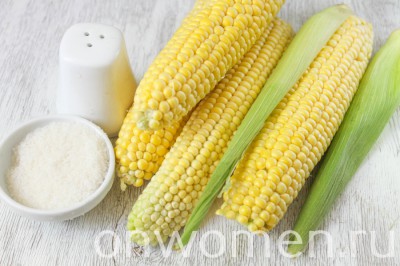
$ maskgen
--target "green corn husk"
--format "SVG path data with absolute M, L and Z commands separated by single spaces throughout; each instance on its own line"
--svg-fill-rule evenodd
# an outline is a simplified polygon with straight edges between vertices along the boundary
M 345 5 L 338 5 L 326 9 L 316 14 L 307 21 L 292 41 L 254 103 L 235 134 L 228 147 L 227 150 L 214 171 L 207 185 L 193 211 L 185 227 L 182 237 L 182 242 L 184 246 L 189 242 L 192 232 L 198 229 L 201 223 L 215 199 L 232 173 L 243 154 L 262 128 L 265 121 L 281 100 L 299 79 L 313 61 L 323 47 L 334 33 L 349 16 L 352 15 L 352 11 Z
M 400 104 L 400 29 L 391 35 L 386 43 L 375 56 L 368 67 L 357 92 L 331 145 L 323 162 L 295 224 L 294 229 L 301 237 L 302 244 L 289 244 L 288 251 L 292 254 L 296 254 L 306 249 L 309 239 L 309 232 L 317 229 L 335 201 L 355 173 L 381 133 L 392 115 Z M 291 240 L 298 240 L 295 235 L 291 235 Z

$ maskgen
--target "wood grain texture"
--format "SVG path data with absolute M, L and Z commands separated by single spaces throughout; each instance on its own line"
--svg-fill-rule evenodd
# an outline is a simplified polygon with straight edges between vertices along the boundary
M 20 217 L 9 210 L 4 203 L 0 203 L 0 265 L 224 265 L 400 265 L 400 244 L 395 240 L 395 258 L 377 258 L 371 254 L 371 234 L 358 237 L 356 241 L 350 241 L 350 231 L 363 230 L 376 231 L 378 252 L 386 253 L 389 242 L 389 231 L 393 232 L 395 239 L 400 239 L 400 113 L 398 109 L 375 146 L 342 196 L 337 202 L 321 228 L 330 232 L 334 239 L 334 256 L 329 258 L 324 238 L 318 238 L 314 258 L 308 253 L 296 259 L 289 259 L 279 254 L 276 242 L 280 234 L 291 227 L 308 190 L 309 182 L 292 205 L 280 225 L 270 233 L 270 255 L 264 249 L 266 241 L 259 237 L 254 238 L 254 249 L 252 254 L 248 254 L 246 236 L 235 237 L 232 231 L 244 229 L 235 223 L 210 214 L 198 234 L 204 234 L 212 230 L 217 230 L 227 237 L 224 254 L 215 258 L 208 258 L 202 250 L 215 254 L 221 246 L 216 236 L 212 235 L 202 241 L 197 236 L 189 256 L 174 252 L 164 258 L 161 249 L 142 249 L 125 241 L 126 218 L 133 203 L 142 189 L 131 189 L 122 193 L 117 182 L 105 200 L 96 208 L 84 216 L 71 221 L 55 223 L 36 222 Z M 77 22 L 96 22 L 114 25 L 124 32 L 131 64 L 136 77 L 139 81 L 152 60 L 165 44 L 193 5 L 193 0 L 117 0 L 113 1 L 81 0 L 64 1 L 0 0 L 0 139 L 17 124 L 33 117 L 54 113 L 57 77 L 58 49 L 61 38 L 68 27 Z M 314 13 L 333 4 L 344 2 L 351 6 L 358 15 L 373 23 L 375 34 L 375 51 L 381 46 L 392 31 L 400 26 L 400 2 L 396 0 L 340 0 L 288 0 L 279 16 L 286 20 L 297 30 L 306 19 Z M 111 258 L 103 258 L 96 253 L 96 238 L 103 230 L 108 230 L 116 236 L 106 235 L 98 242 L 102 252 L 109 254 L 115 251 L 116 255 Z M 350 255 L 351 245 L 356 246 L 357 254 Z

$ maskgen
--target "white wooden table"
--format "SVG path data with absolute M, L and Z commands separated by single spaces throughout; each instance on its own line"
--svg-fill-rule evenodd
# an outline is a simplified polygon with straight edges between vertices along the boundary
M 215 233 L 202 241 L 197 238 L 189 256 L 174 252 L 165 257 L 160 249 L 142 249 L 125 241 L 125 229 L 127 216 L 133 203 L 142 189 L 132 189 L 122 193 L 117 182 L 105 200 L 96 208 L 86 215 L 71 221 L 54 223 L 35 222 L 18 216 L 10 211 L 4 204 L 0 202 L 0 265 L 159 265 L 282 265 L 286 264 L 301 265 L 400 265 L 400 244 L 396 240 L 394 244 L 394 258 L 378 258 L 372 254 L 371 241 L 375 230 L 377 248 L 380 253 L 387 253 L 391 231 L 395 240 L 400 238 L 400 111 L 398 110 L 364 163 L 321 227 L 333 235 L 333 256 L 329 256 L 326 241 L 322 238 L 317 239 L 314 258 L 308 253 L 294 260 L 280 255 L 277 245 L 278 238 L 281 233 L 291 228 L 308 189 L 309 183 L 292 205 L 281 223 L 270 235 L 270 253 L 265 252 L 265 241 L 259 238 L 254 239 L 254 251 L 248 254 L 246 236 L 238 237 L 235 245 L 233 231 L 242 229 L 238 224 L 212 215 L 204 222 L 200 235 L 215 229 L 226 236 L 225 252 L 215 258 L 208 258 L 207 253 L 215 254 L 222 248 Z M 58 60 L 58 48 L 62 35 L 70 25 L 80 22 L 98 22 L 116 26 L 124 32 L 130 59 L 136 77 L 139 81 L 152 60 L 171 36 L 193 4 L 193 0 L 116 0 L 112 1 L 78 0 L 62 1 L 0 0 L 0 139 L 19 123 L 32 117 L 54 113 Z M 400 2 L 396 0 L 345 0 L 359 15 L 372 23 L 375 30 L 375 51 L 381 46 L 391 31 L 400 26 Z M 304 21 L 315 12 L 343 0 L 288 0 L 279 16 L 289 21 L 296 31 Z M 357 237 L 355 241 L 350 240 L 351 231 L 366 230 L 367 235 Z M 116 254 L 107 258 L 101 257 L 95 247 L 104 255 Z M 350 254 L 352 246 L 357 253 Z

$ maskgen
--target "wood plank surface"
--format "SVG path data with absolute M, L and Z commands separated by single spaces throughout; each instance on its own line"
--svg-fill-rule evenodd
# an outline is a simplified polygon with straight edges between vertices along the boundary
M 84 216 L 71 221 L 52 223 L 32 221 L 12 213 L 4 203 L 0 202 L 0 265 L 310 265 L 400 265 L 400 208 L 400 113 L 398 109 L 377 143 L 323 224 L 321 229 L 329 231 L 333 237 L 333 255 L 328 253 L 326 242 L 322 237 L 316 239 L 314 258 L 309 252 L 296 259 L 288 259 L 280 253 L 277 245 L 280 234 L 292 227 L 309 186 L 309 181 L 278 227 L 270 233 L 270 243 L 259 237 L 254 238 L 252 252 L 248 253 L 247 235 L 235 236 L 235 231 L 244 229 L 234 222 L 210 214 L 199 233 L 204 238 L 196 237 L 189 255 L 175 252 L 164 255 L 160 248 L 143 249 L 126 241 L 125 237 L 127 216 L 135 200 L 142 189 L 131 189 L 123 193 L 116 182 L 110 193 L 100 205 Z M 193 5 L 194 0 L 115 0 L 111 1 L 89 0 L 41 0 L 0 0 L 0 139 L 18 124 L 31 118 L 55 113 L 55 102 L 58 67 L 58 49 L 61 38 L 68 27 L 79 22 L 96 22 L 112 25 L 122 30 L 125 36 L 130 61 L 137 80 L 141 79 L 152 60 L 165 44 Z M 297 31 L 303 22 L 315 12 L 334 4 L 343 2 L 351 6 L 357 14 L 373 23 L 375 34 L 375 51 L 383 44 L 391 31 L 400 27 L 400 2 L 396 0 L 288 0 L 280 14 Z M 390 244 L 390 233 L 394 238 L 394 257 L 380 258 L 373 255 L 373 231 L 376 236 L 376 247 L 379 253 L 386 253 Z M 351 231 L 367 230 L 367 235 L 351 239 Z M 225 240 L 221 243 L 216 232 L 204 237 L 212 229 L 225 236 Z M 212 258 L 206 254 L 217 254 L 222 247 L 224 252 Z M 116 256 L 102 257 L 96 249 L 103 254 Z M 219 202 L 214 205 L 214 212 Z

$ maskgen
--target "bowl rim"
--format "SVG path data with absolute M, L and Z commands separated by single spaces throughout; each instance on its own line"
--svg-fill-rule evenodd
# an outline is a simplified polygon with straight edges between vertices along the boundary
M 90 195 L 82 201 L 69 207 L 65 208 L 50 210 L 42 209 L 38 209 L 26 206 L 13 199 L 0 185 L 0 199 L 18 212 L 40 217 L 59 217 L 71 214 L 75 214 L 75 217 L 82 215 L 92 209 L 100 203 L 102 199 L 88 210 L 83 210 L 83 208 L 95 202 L 105 192 L 103 199 L 109 191 L 114 180 L 115 166 L 115 157 L 113 145 L 105 132 L 98 126 L 92 122 L 84 118 L 73 115 L 49 115 L 47 116 L 43 116 L 31 119 L 18 125 L 7 135 L 0 142 L 0 150 L 3 148 L 6 142 L 13 138 L 16 133 L 21 131 L 26 132 L 25 136 L 33 130 L 27 130 L 27 127 L 42 122 L 48 124 L 52 122 L 59 122 L 64 121 L 77 122 L 90 128 L 100 136 L 106 145 L 109 159 L 108 168 L 103 181 L 99 187 Z

